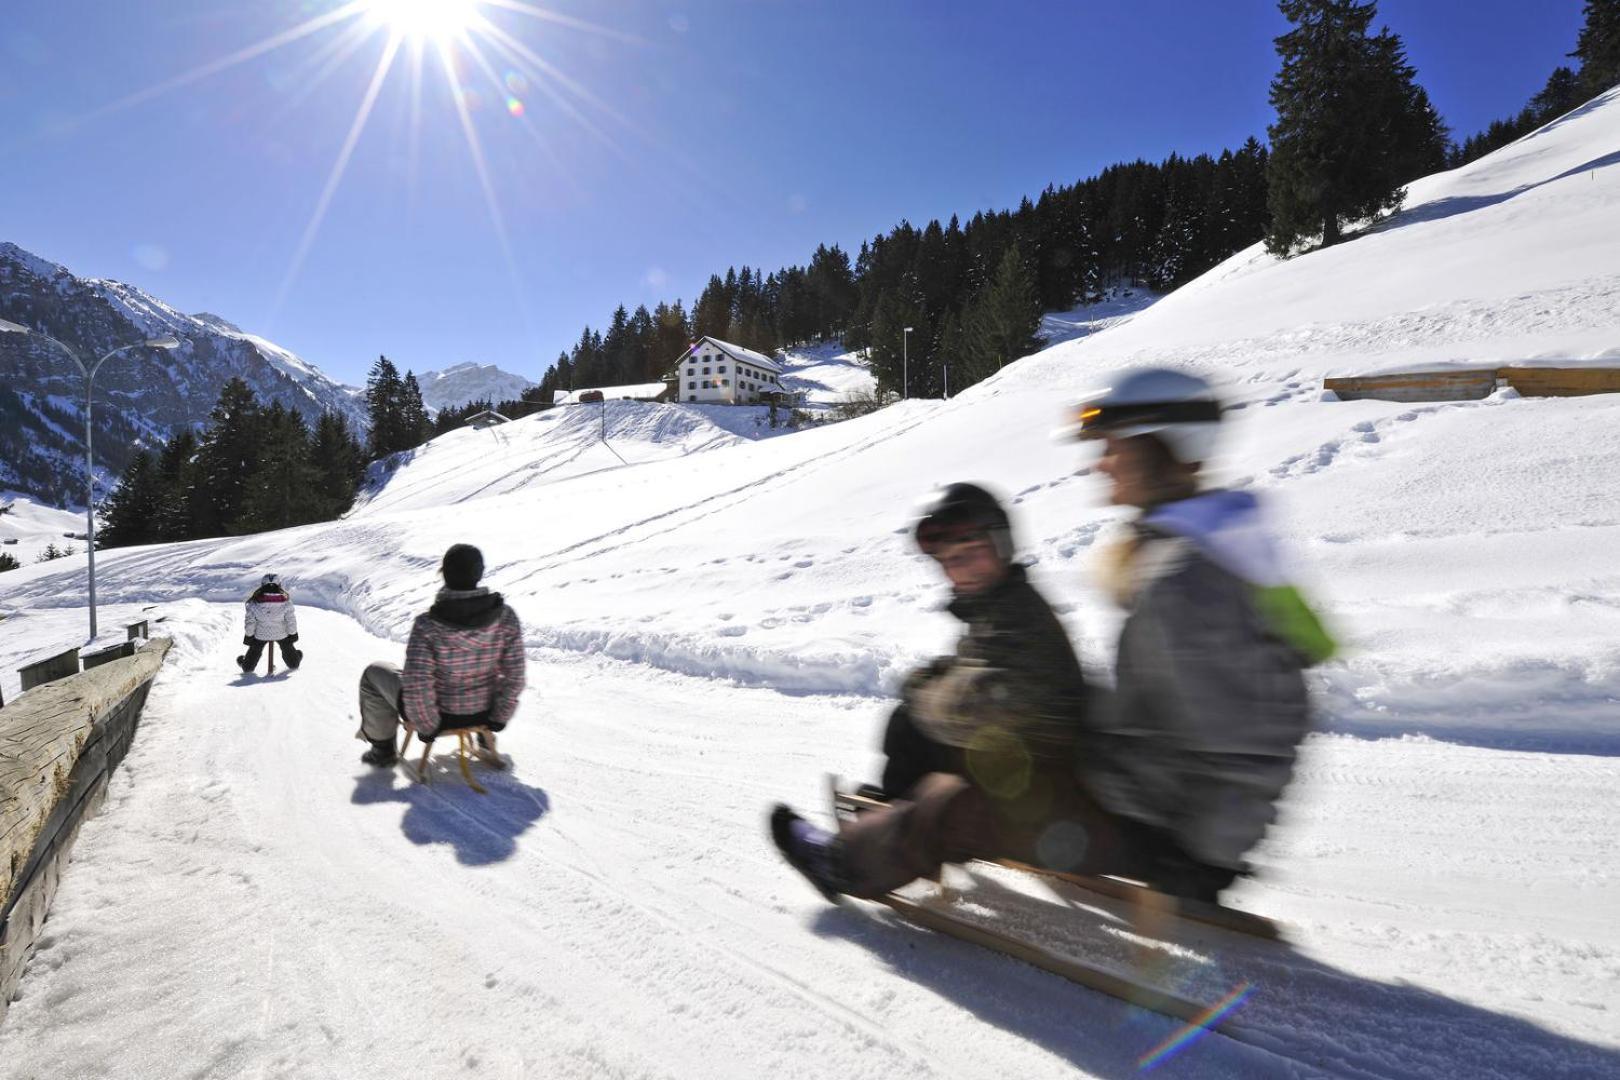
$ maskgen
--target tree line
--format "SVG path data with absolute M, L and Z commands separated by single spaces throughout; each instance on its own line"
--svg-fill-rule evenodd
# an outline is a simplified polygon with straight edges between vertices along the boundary
M 1482 156 L 1620 81 L 1620 0 L 1589 0 L 1575 52 L 1581 69 L 1559 68 L 1522 112 L 1456 145 L 1416 76 L 1399 36 L 1386 27 L 1373 31 L 1377 4 L 1371 0 L 1280 0 L 1291 29 L 1274 42 L 1281 63 L 1269 96 L 1277 115 L 1264 145 L 1256 138 L 1220 153 L 1117 164 L 1070 186 L 1052 186 L 1014 210 L 975 213 L 970 220 L 931 221 L 919 228 L 906 221 L 862 244 L 854 260 L 836 245 L 819 245 L 807 264 L 769 272 L 745 265 L 712 275 L 689 314 L 680 301 L 614 311 L 605 332 L 587 327 L 571 351 L 562 352 L 524 402 L 549 402 L 555 390 L 659 381 L 692 340 L 707 334 L 763 352 L 839 337 L 849 348 L 866 348 L 882 390 L 938 396 L 948 371 L 952 387 L 966 387 L 1034 348 L 1040 313 L 1094 300 L 1115 288 L 1174 289 L 1259 240 L 1280 256 L 1337 243 L 1359 226 L 1400 207 L 1409 180 Z
M 138 449 L 115 488 L 102 503 L 98 547 L 114 547 L 243 534 L 335 519 L 351 506 L 367 462 L 366 452 L 343 415 L 324 411 L 311 428 L 299 412 L 273 402 L 266 408 L 242 379 L 228 380 L 201 431 L 184 428 L 156 449 Z

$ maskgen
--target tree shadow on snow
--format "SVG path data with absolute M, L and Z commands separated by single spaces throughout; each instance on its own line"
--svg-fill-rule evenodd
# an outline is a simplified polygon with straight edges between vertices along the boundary
M 1234 987 L 1246 979 L 1253 989 L 1231 1019 L 1243 1028 L 1244 1041 L 1205 1035 L 1149 1069 L 1160 1076 L 1215 1077 L 1352 1076 L 1390 1078 L 1468 1077 L 1472 1080 L 1519 1080 L 1524 1077 L 1620 1076 L 1620 1051 L 1555 1033 L 1534 1022 L 1465 1003 L 1405 982 L 1385 983 L 1322 963 L 1281 942 L 1248 941 L 1210 930 L 1188 936 L 1206 960 L 1204 984 Z M 1180 1022 L 1090 990 L 1006 956 L 914 926 L 882 907 L 849 902 L 822 910 L 811 926 L 816 934 L 861 945 L 900 976 L 927 988 L 985 1021 L 1040 1046 L 1090 1074 L 1111 1077 L 1140 1076 L 1146 1058 L 1184 1027 Z M 979 878 L 973 893 L 1000 911 L 1002 898 L 1027 903 L 1031 899 Z M 1065 918 L 1063 906 L 1042 903 L 1046 917 Z
M 394 769 L 373 769 L 358 778 L 351 801 L 355 806 L 398 801 L 407 807 L 400 826 L 405 838 L 417 845 L 448 844 L 454 847 L 457 861 L 463 865 L 482 866 L 506 860 L 516 852 L 517 839 L 551 809 L 547 791 L 526 784 L 509 773 L 495 773 L 475 766 L 475 775 L 488 792 L 482 795 L 469 788 L 461 777 L 453 754 L 441 754 L 429 763 L 430 784 L 419 784 Z

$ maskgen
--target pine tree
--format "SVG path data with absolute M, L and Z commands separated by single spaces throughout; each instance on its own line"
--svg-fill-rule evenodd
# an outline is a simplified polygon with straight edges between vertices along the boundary
M 385 356 L 380 356 L 369 371 L 365 393 L 371 426 L 370 447 L 372 458 L 380 458 L 407 448 L 412 445 L 405 427 L 403 400 L 403 382 L 395 365 Z
M 226 535 L 240 514 L 245 496 L 247 479 L 257 466 L 260 458 L 261 410 L 253 392 L 240 378 L 233 377 L 222 389 L 219 399 L 210 414 L 209 424 L 200 442 L 196 458 L 196 470 L 191 492 L 193 536 L 204 537 Z
M 1581 60 L 1580 89 L 1582 98 L 1589 98 L 1613 89 L 1620 80 L 1620 0 L 1586 0 L 1584 25 L 1578 35 L 1576 48 L 1571 55 Z
M 157 500 L 155 511 L 154 540 L 168 542 L 194 538 L 202 535 L 193 518 L 195 477 L 197 472 L 198 441 L 191 429 L 185 428 L 176 433 L 156 456 Z
M 311 461 L 308 431 L 300 414 L 275 402 L 262 415 L 258 460 L 248 479 L 240 513 L 233 523 L 232 533 L 253 533 L 285 528 L 323 518 L 316 496 L 320 476 Z
M 963 388 L 999 370 L 1007 364 L 1035 351 L 1040 345 L 1035 335 L 1040 326 L 1041 314 L 1033 279 L 1018 245 L 1014 244 L 1007 249 L 989 285 L 973 303 L 963 321 L 973 365 L 963 370 L 959 382 L 953 377 L 953 386 Z
M 317 520 L 330 520 L 341 516 L 351 508 L 366 467 L 364 450 L 342 414 L 326 410 L 318 420 L 310 443 L 310 460 L 315 472 L 314 482 L 316 490 L 310 494 L 316 499 Z
M 432 436 L 432 423 L 424 403 L 420 387 L 412 371 L 407 371 L 400 390 L 401 449 L 414 449 Z
M 101 504 L 99 511 L 102 521 L 97 534 L 97 548 L 115 548 L 155 542 L 160 539 L 158 528 L 162 494 L 161 480 L 156 461 L 148 451 L 141 449 L 136 452 L 126 467 L 117 485 Z
M 10 571 L 20 568 L 21 564 L 14 556 L 9 553 L 0 553 L 0 572 Z
M 1270 128 L 1271 148 L 1268 169 L 1271 222 L 1267 245 L 1276 253 L 1286 253 L 1305 239 L 1319 236 L 1324 246 L 1339 242 L 1344 225 L 1397 208 L 1405 197 L 1404 183 L 1444 163 L 1445 130 L 1406 59 L 1399 38 L 1386 29 L 1373 36 L 1367 32 L 1377 10 L 1372 0 L 1281 0 L 1279 7 L 1295 28 L 1275 40 L 1282 66 L 1272 83 L 1270 99 L 1278 117 Z

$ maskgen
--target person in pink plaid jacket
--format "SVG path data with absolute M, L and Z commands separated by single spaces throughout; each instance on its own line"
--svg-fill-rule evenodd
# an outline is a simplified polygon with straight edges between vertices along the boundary
M 440 569 L 445 583 L 429 611 L 418 616 L 413 623 L 403 668 L 384 662 L 371 663 L 363 673 L 359 690 L 361 726 L 357 735 L 372 745 L 361 757 L 365 764 L 390 767 L 397 761 L 396 734 L 401 721 L 424 742 L 431 742 L 441 731 L 478 726 L 500 732 L 514 715 L 525 680 L 525 657 L 520 621 L 500 595 L 478 585 L 485 569 L 481 552 L 470 544 L 456 544 L 447 550 Z

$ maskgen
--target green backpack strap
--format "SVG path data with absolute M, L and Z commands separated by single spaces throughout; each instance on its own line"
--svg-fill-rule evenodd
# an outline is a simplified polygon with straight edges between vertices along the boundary
M 1338 652 L 1338 645 L 1297 589 L 1291 585 L 1255 587 L 1255 606 L 1262 620 L 1275 635 L 1293 647 L 1313 666 L 1331 658 Z

